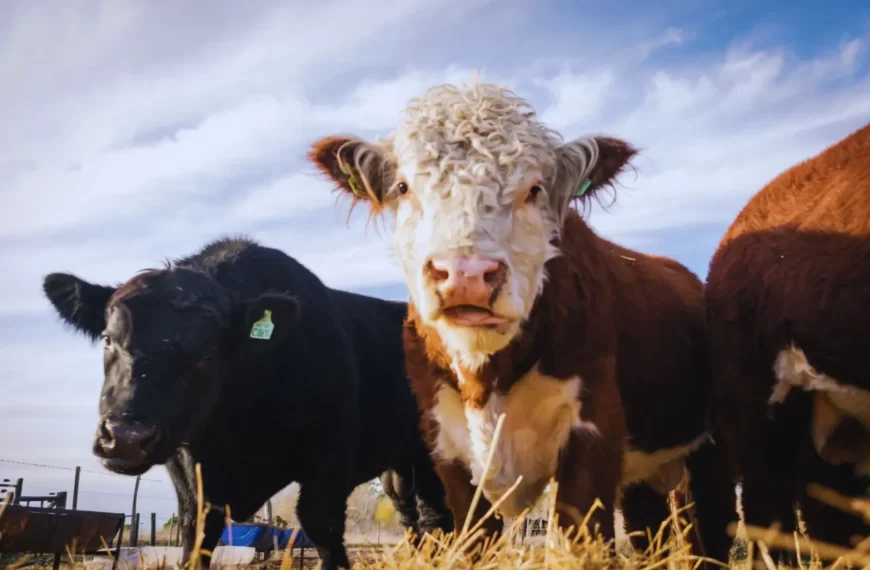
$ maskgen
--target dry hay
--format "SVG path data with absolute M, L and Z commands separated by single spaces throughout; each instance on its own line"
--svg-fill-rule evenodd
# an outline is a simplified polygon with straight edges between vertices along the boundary
M 747 527 L 741 524 L 731 526 L 729 533 L 745 542 L 746 554 L 725 564 L 710 560 L 692 552 L 688 537 L 693 528 L 680 517 L 680 510 L 671 500 L 671 516 L 651 538 L 649 550 L 643 553 L 621 548 L 589 533 L 584 526 L 592 511 L 584 518 L 578 533 L 571 529 L 566 532 L 559 528 L 555 505 L 557 486 L 555 481 L 550 487 L 548 527 L 540 544 L 517 543 L 518 533 L 527 514 L 523 513 L 507 531 L 493 543 L 482 539 L 482 521 L 494 515 L 499 503 L 494 504 L 487 515 L 473 526 L 466 520 L 458 535 L 425 535 L 419 546 L 412 546 L 409 533 L 397 546 L 380 548 L 374 545 L 352 554 L 354 570 L 590 570 L 619 568 L 629 570 L 694 570 L 705 560 L 729 568 L 748 570 L 753 548 L 758 548 L 762 559 L 761 566 L 769 570 L 778 569 L 768 552 L 768 548 L 780 548 L 798 552 L 798 558 L 809 556 L 811 561 L 797 570 L 840 569 L 851 567 L 870 569 L 870 535 L 850 550 L 810 540 L 803 527 L 793 534 L 782 533 L 776 528 Z M 870 500 L 843 497 L 830 490 L 811 485 L 808 490 L 810 495 L 833 506 L 863 517 L 870 524 Z M 198 569 L 199 553 L 211 554 L 201 549 L 205 516 L 212 507 L 204 501 L 200 466 L 196 465 L 198 512 L 195 549 L 188 570 Z M 298 567 L 289 548 L 278 559 L 255 563 L 245 567 L 250 569 L 291 570 Z M 49 568 L 33 564 L 31 557 L 24 557 L 7 568 Z M 82 560 L 62 567 L 86 570 L 82 557 L 69 557 Z M 482 490 L 478 486 L 469 512 L 474 512 Z M 672 537 L 666 542 L 662 539 L 667 525 L 671 525 Z M 503 414 L 497 425 L 494 439 L 496 443 L 504 418 Z M 602 508 L 599 502 L 592 508 Z M 308 567 L 319 568 L 319 563 Z M 520 483 L 518 479 L 511 491 Z M 287 544 L 292 545 L 294 536 Z

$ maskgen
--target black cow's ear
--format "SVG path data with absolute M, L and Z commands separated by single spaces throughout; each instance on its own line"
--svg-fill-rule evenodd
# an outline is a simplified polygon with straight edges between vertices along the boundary
M 243 324 L 245 336 L 252 341 L 268 343 L 277 343 L 285 339 L 291 329 L 295 324 L 299 314 L 300 307 L 298 301 L 294 298 L 284 294 L 272 293 L 267 293 L 245 303 Z
M 96 341 L 106 327 L 105 312 L 106 306 L 117 287 L 97 285 L 89 283 L 73 275 L 65 273 L 53 273 L 46 276 L 43 281 L 43 291 L 61 318 L 77 330 L 87 335 L 92 341 Z

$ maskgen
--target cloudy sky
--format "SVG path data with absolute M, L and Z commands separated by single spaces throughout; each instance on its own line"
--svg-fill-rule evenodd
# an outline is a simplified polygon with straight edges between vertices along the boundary
M 437 82 L 468 82 L 476 70 L 482 79 L 505 83 L 532 100 L 545 120 L 569 137 L 597 131 L 622 137 L 644 149 L 611 211 L 593 210 L 589 221 L 604 235 L 645 251 L 676 257 L 702 276 L 718 238 L 748 198 L 781 170 L 821 150 L 870 120 L 870 7 L 860 0 L 831 3 L 691 0 L 630 1 L 432 0 L 342 0 L 173 2 L 8 0 L 0 4 L 0 396 L 0 478 L 24 477 L 28 495 L 71 488 L 73 466 L 83 466 L 81 508 L 128 511 L 133 479 L 107 475 L 90 452 L 101 379 L 101 351 L 59 325 L 40 289 L 42 275 L 65 269 L 93 281 L 117 283 L 135 271 L 193 251 L 221 234 L 245 233 L 294 255 L 333 286 L 403 300 L 406 294 L 384 238 L 355 216 L 347 226 L 345 209 L 303 159 L 309 143 L 337 131 L 373 136 L 387 133 L 407 99 Z M 165 469 L 154 468 L 142 483 L 140 507 L 166 518 L 176 507 Z M 31 467 L 10 461 L 56 466 Z

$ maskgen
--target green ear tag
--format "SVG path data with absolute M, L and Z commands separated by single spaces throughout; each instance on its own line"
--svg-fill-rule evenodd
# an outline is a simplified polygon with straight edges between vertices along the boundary
M 271 320 L 271 310 L 264 310 L 264 314 L 262 318 L 255 322 L 252 327 L 250 334 L 250 338 L 266 340 L 271 338 L 274 328 L 274 324 Z
M 576 196 L 581 196 L 587 191 L 591 184 L 591 179 L 586 179 L 580 186 L 576 192 Z
M 352 167 L 343 162 L 340 167 L 342 172 L 348 177 L 348 184 L 350 187 L 353 194 L 360 198 L 365 199 L 368 197 L 364 190 L 360 188 L 360 184 Z

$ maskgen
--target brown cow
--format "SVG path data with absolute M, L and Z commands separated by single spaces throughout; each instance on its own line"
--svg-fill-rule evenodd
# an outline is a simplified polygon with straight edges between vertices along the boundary
M 481 483 L 484 500 L 475 516 L 479 517 L 499 498 L 501 514 L 512 517 L 534 504 L 551 477 L 557 478 L 560 524 L 577 526 L 598 497 L 605 506 L 592 517 L 605 537 L 614 536 L 614 507 L 620 503 L 630 531 L 650 528 L 654 534 L 668 514 L 666 493 L 676 487 L 684 475 L 684 458 L 708 439 L 706 421 L 710 388 L 708 349 L 702 283 L 678 262 L 628 250 L 597 236 L 570 206 L 575 199 L 586 202 L 614 180 L 637 152 L 626 142 L 608 137 L 585 137 L 565 143 L 538 120 L 529 104 L 509 91 L 483 83 L 464 90 L 451 85 L 432 88 L 408 106 L 403 120 L 390 138 L 372 143 L 350 135 L 325 138 L 314 144 L 309 158 L 357 202 L 368 202 L 373 214 L 387 209 L 396 215 L 395 247 L 412 297 L 405 337 L 407 367 L 424 414 L 423 424 L 458 527 L 463 524 L 476 484 Z M 505 420 L 489 473 L 482 473 L 498 418 L 504 412 Z M 501 531 L 500 519 L 488 522 L 489 531 Z M 521 475 L 522 480 L 513 495 L 503 496 Z
M 850 495 L 864 494 L 870 484 L 870 359 L 863 358 L 870 347 L 870 128 L 869 124 L 814 157 L 790 168 L 768 184 L 745 206 L 726 233 L 712 259 L 706 286 L 714 371 L 714 408 L 735 478 L 742 478 L 744 513 L 748 524 L 767 526 L 778 520 L 787 532 L 796 526 L 794 503 L 799 503 L 811 537 L 847 545 L 851 535 L 867 536 L 870 530 L 857 516 L 846 515 L 805 496 L 808 482 L 815 481 Z M 727 520 L 717 523 L 722 537 Z

